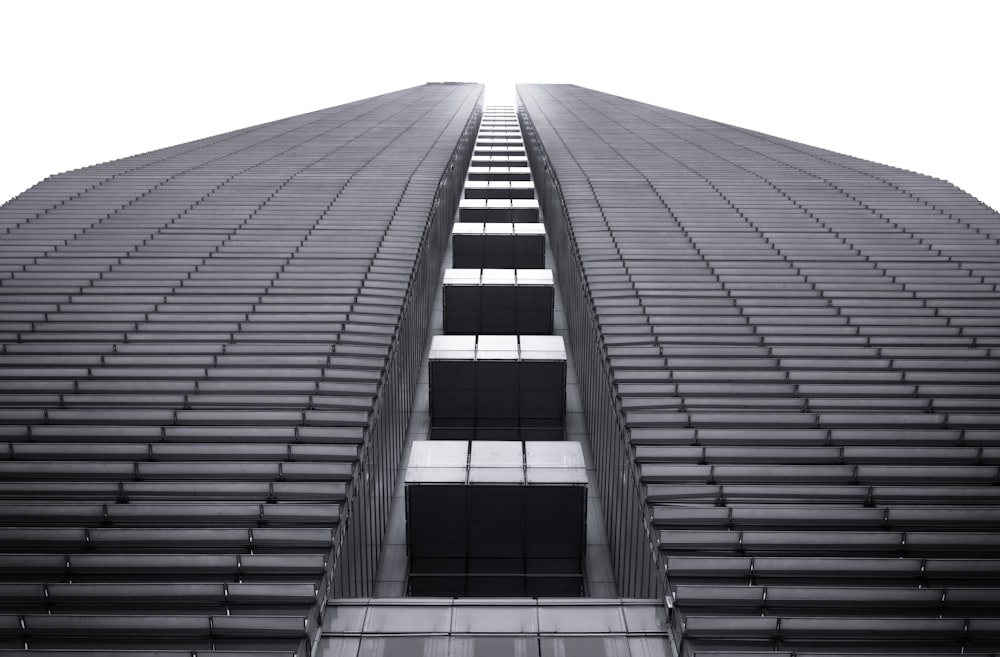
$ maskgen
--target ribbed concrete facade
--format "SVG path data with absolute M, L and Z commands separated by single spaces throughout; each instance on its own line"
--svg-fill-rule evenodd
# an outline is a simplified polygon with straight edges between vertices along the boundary
M 0 287 L 0 436 L 0 645 L 4 648 L 133 649 L 306 655 L 319 627 L 321 607 L 330 596 L 370 594 L 443 246 L 447 242 L 480 111 L 482 85 L 427 85 L 52 177 L 3 206 Z
M 573 86 L 523 84 L 519 89 L 522 116 L 566 306 L 622 595 L 664 594 L 672 607 L 672 636 L 682 655 L 925 653 L 994 653 L 1000 645 L 1000 478 L 1000 216 L 947 182 Z
M 482 111 L 480 84 L 430 84 L 55 176 L 0 207 L 0 655 L 171 657 L 199 655 L 462 655 L 708 657 L 962 654 L 997 657 L 1000 630 L 1000 216 L 947 182 L 569 85 L 520 85 L 519 116 L 533 175 L 543 219 L 586 422 L 585 432 L 619 598 L 376 598 L 377 563 L 413 402 L 441 271 Z

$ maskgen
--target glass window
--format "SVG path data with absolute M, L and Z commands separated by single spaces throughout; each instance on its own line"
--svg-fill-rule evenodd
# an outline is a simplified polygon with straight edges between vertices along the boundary
M 365 629 L 365 633 L 399 633 L 447 633 L 450 629 L 452 611 L 450 606 L 398 606 L 374 607 L 370 609 Z
M 323 637 L 320 641 L 316 657 L 355 657 L 357 656 L 360 643 L 360 639 L 355 637 Z
M 448 644 L 448 637 L 407 636 L 409 637 L 367 637 L 362 639 L 358 657 L 441 657 L 447 654 Z
M 642 633 L 667 632 L 667 625 L 664 610 L 660 605 L 623 605 L 623 609 L 627 628 L 630 633 Z
M 629 648 L 625 637 L 542 637 L 541 642 L 541 657 L 629 657 Z
M 671 657 L 671 652 L 667 644 L 667 639 L 656 637 L 642 637 L 640 638 L 629 638 L 628 643 L 631 653 L 631 657 Z
M 455 637 L 451 638 L 449 657 L 539 657 L 538 639 L 534 637 L 493 637 Z
M 541 633 L 624 633 L 625 627 L 619 606 L 588 606 L 584 605 L 574 606 L 562 606 L 539 606 L 539 624 Z
M 454 610 L 453 631 L 459 633 L 537 633 L 538 628 L 536 607 L 532 606 L 525 607 L 511 606 L 456 606 Z
M 324 614 L 324 631 L 337 633 L 344 632 L 360 633 L 362 631 L 367 607 L 363 606 L 335 605 L 328 605 Z

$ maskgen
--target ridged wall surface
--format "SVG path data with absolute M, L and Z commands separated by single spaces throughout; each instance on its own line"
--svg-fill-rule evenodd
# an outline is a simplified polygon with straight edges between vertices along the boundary
M 807 655 L 951 653 L 996 654 L 1000 635 L 1000 215 L 953 186 L 937 179 L 569 85 L 519 85 L 520 110 L 562 286 L 620 590 L 625 595 L 665 594 L 673 608 L 671 624 L 681 655 Z
M 326 597 L 369 594 L 440 264 L 478 123 L 482 85 L 430 84 L 51 177 L 0 209 L 0 649 L 173 649 L 179 654 L 232 650 L 240 654 L 306 654 Z

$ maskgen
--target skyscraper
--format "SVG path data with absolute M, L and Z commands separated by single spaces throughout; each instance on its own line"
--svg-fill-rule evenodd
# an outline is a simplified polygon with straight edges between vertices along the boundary
M 126 649 L 133 656 L 206 654 L 685 655 L 995 654 L 1000 642 L 1000 216 L 943 181 L 564 84 L 519 86 L 518 116 L 559 292 L 567 350 L 575 370 L 568 393 L 581 397 L 594 507 L 602 518 L 611 582 L 576 598 L 385 597 L 386 537 L 411 418 L 426 417 L 424 358 L 446 253 L 483 110 L 479 84 L 431 84 L 51 177 L 3 206 L 0 283 L 0 500 L 0 647 L 15 651 Z

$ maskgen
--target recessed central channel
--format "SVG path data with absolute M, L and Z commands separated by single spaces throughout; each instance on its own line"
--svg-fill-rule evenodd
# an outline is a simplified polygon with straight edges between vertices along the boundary
M 437 319 L 428 350 L 425 405 L 418 401 L 411 419 L 409 456 L 399 480 L 377 587 L 378 595 L 469 597 L 554 597 L 615 594 L 607 550 L 588 480 L 581 411 L 572 376 L 564 339 L 556 326 L 562 321 L 553 273 L 546 266 L 546 235 L 517 117 L 512 107 L 487 108 L 480 127 L 450 245 L 450 267 L 444 272 Z

